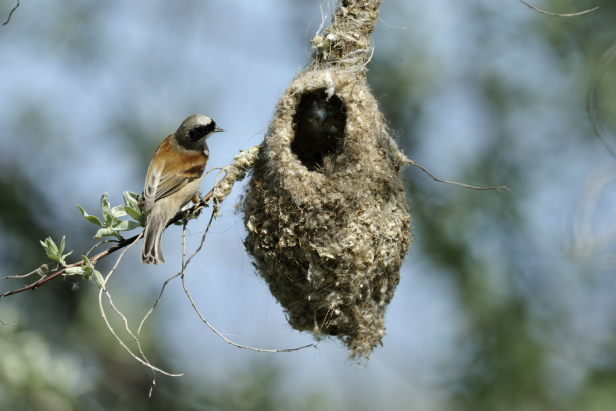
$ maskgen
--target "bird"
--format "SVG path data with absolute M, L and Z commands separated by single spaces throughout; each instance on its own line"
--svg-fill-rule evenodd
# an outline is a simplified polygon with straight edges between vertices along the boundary
M 156 150 L 148 168 L 143 192 L 141 196 L 141 203 L 147 216 L 142 247 L 141 260 L 143 264 L 153 264 L 166 263 L 161 246 L 161 237 L 169 221 L 187 204 L 191 201 L 199 203 L 199 188 L 209 156 L 209 151 L 206 141 L 214 133 L 226 131 L 216 125 L 215 121 L 208 117 L 198 114 L 187 117 L 175 132 L 167 137 Z

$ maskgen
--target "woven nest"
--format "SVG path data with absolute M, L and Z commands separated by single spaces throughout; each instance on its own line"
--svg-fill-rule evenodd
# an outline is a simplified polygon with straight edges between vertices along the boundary
M 412 240 L 411 221 L 399 169 L 406 159 L 392 139 L 364 77 L 335 69 L 299 73 L 282 96 L 252 174 L 243 203 L 244 220 L 248 233 L 245 244 L 256 268 L 286 312 L 289 323 L 294 329 L 313 332 L 316 337 L 336 336 L 344 342 L 352 358 L 368 357 L 375 346 L 380 345 L 385 332 L 384 313 L 400 280 L 399 271 Z

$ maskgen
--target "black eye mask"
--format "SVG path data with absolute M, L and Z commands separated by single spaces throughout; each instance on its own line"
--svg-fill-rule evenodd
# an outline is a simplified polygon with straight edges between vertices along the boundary
M 216 128 L 216 124 L 212 121 L 209 125 L 200 125 L 195 127 L 190 130 L 189 135 L 189 139 L 192 141 L 197 141 L 202 138 L 214 132 L 215 128 Z

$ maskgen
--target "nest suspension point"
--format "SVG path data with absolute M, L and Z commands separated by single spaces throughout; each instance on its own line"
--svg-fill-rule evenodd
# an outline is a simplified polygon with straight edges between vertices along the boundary
M 384 313 L 400 280 L 399 271 L 412 240 L 410 217 L 399 169 L 407 160 L 392 139 L 376 101 L 367 85 L 364 70 L 372 52 L 370 36 L 378 18 L 378 1 L 344 1 L 333 16 L 331 26 L 312 40 L 315 51 L 310 65 L 296 76 L 281 98 L 252 172 L 242 206 L 248 234 L 245 244 L 257 270 L 286 312 L 289 323 L 294 329 L 313 332 L 315 337 L 336 336 L 344 342 L 352 358 L 369 357 L 373 348 L 380 344 L 385 333 Z

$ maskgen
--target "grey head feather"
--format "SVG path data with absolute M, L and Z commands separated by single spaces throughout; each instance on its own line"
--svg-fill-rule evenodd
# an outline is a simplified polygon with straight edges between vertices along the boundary
M 214 133 L 220 131 L 225 131 L 216 126 L 213 120 L 206 116 L 197 114 L 198 115 L 193 115 L 184 120 L 178 129 L 175 134 L 179 143 L 186 148 L 193 149 L 208 148 L 204 141 Z

